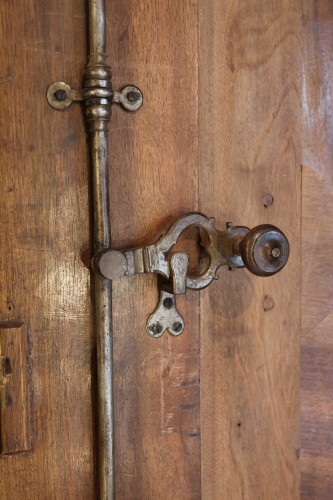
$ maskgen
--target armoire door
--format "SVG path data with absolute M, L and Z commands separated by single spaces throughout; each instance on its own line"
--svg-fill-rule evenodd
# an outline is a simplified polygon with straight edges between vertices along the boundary
M 189 291 L 176 300 L 185 320 L 185 331 L 177 338 L 167 333 L 155 340 L 146 334 L 146 321 L 158 302 L 158 279 L 153 275 L 134 276 L 113 283 L 113 315 L 115 479 L 116 500 L 296 500 L 299 496 L 299 333 L 300 329 L 301 75 L 301 3 L 290 0 L 166 0 L 106 1 L 107 49 L 116 91 L 130 82 L 141 87 L 145 104 L 136 114 L 129 114 L 114 106 L 110 126 L 109 146 L 110 206 L 113 248 L 123 249 L 150 244 L 166 231 L 171 223 L 186 212 L 200 211 L 215 218 L 217 228 L 223 230 L 227 222 L 250 227 L 270 222 L 283 230 L 290 242 L 290 260 L 280 274 L 267 278 L 254 277 L 247 270 L 220 268 L 219 278 L 204 291 Z M 18 368 L 19 390 L 12 388 L 12 400 L 1 396 L 0 499 L 98 499 L 97 472 L 96 342 L 93 325 L 91 282 L 92 199 L 88 147 L 82 108 L 78 103 L 60 113 L 49 107 L 45 91 L 52 82 L 61 80 L 79 89 L 87 57 L 86 1 L 81 0 L 8 0 L 0 3 L 2 49 L 0 53 L 1 243 L 0 276 L 0 354 Z M 190 230 L 180 244 L 190 253 L 190 267 L 198 265 L 198 233 Z

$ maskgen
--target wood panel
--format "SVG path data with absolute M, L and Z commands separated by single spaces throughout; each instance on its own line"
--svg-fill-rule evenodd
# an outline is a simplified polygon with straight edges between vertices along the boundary
M 257 278 L 242 270 L 231 272 L 222 270 L 220 280 L 201 293 L 201 394 L 202 498 L 207 500 L 216 499 L 297 499 L 299 494 L 299 450 L 298 427 L 299 382 L 300 276 L 300 59 L 300 5 L 291 0 L 269 2 L 250 0 L 246 2 L 209 0 L 200 4 L 199 27 L 199 135 L 200 145 L 199 210 L 215 217 L 221 228 L 226 221 L 251 226 L 268 222 L 277 225 L 285 232 L 291 243 L 290 261 L 282 273 L 270 278 Z M 267 205 L 266 193 L 273 197 L 273 203 Z
M 333 318 L 333 272 L 330 264 L 332 260 L 333 210 L 332 164 L 333 158 L 332 142 L 333 120 L 332 104 L 333 100 L 333 56 L 332 52 L 333 36 L 333 4 L 328 0 L 313 1 L 303 0 L 303 85 L 302 212 L 303 278 L 302 287 L 302 313 L 301 402 L 301 470 L 302 500 L 319 499 L 326 500 L 333 497 L 333 439 L 332 435 L 333 415 L 332 393 L 333 389 L 333 342 L 332 338 Z
M 126 0 L 117 4 L 117 9 L 109 12 L 108 51 L 112 56 L 113 82 L 116 89 L 127 83 L 134 83 L 142 89 L 145 99 L 143 109 L 135 115 L 129 115 L 118 109 L 114 109 L 111 125 L 111 174 L 110 183 L 113 246 L 117 249 L 152 243 L 167 229 L 170 223 L 185 212 L 196 210 L 198 205 L 198 139 L 197 2 L 190 2 L 145 0 L 140 3 Z M 145 327 L 147 318 L 156 307 L 158 298 L 156 277 L 136 276 L 114 284 L 113 291 L 114 321 L 116 498 L 128 500 L 166 498 L 183 500 L 200 498 L 199 357 L 199 295 L 194 293 L 179 298 L 178 307 L 185 317 L 186 329 L 180 338 L 174 338 L 166 333 L 161 339 L 153 339 L 146 334 Z
M 25 322 L 31 330 L 31 354 L 30 359 L 32 390 L 31 406 L 32 451 L 29 455 L 15 456 L 0 459 L 0 489 L 2 498 L 57 500 L 94 497 L 93 429 L 91 371 L 92 332 L 89 287 L 89 272 L 81 260 L 81 253 L 89 247 L 89 205 L 87 188 L 89 181 L 86 141 L 80 106 L 74 106 L 66 113 L 56 112 L 46 102 L 46 89 L 52 81 L 63 80 L 79 87 L 86 58 L 86 30 L 84 6 L 81 0 L 66 2 L 52 0 L 12 1 L 0 2 L 2 45 L 0 57 L 0 81 L 2 104 L 0 108 L 1 187 L 0 248 L 0 321 Z
M 107 8 L 108 51 L 116 89 L 130 82 L 141 86 L 146 100 L 143 109 L 133 116 L 115 108 L 110 128 L 110 180 L 113 247 L 124 248 L 153 242 L 180 214 L 198 209 L 216 218 L 221 227 L 228 220 L 249 226 L 267 222 L 280 226 L 292 240 L 292 259 L 282 274 L 268 280 L 251 277 L 246 271 L 221 272 L 221 280 L 200 294 L 191 291 L 177 301 L 186 322 L 186 332 L 179 338 L 152 339 L 145 333 L 145 322 L 157 302 L 157 277 L 137 276 L 114 283 L 115 435 L 116 499 L 208 499 L 296 499 L 298 492 L 298 382 L 300 169 L 299 116 L 300 8 L 293 0 L 264 1 L 190 1 L 125 0 Z M 0 225 L 0 321 L 25 322 L 31 333 L 31 403 L 32 453 L 0 460 L 0 490 L 11 498 L 42 499 L 96 498 L 94 434 L 94 354 L 89 281 L 90 226 L 89 173 L 86 139 L 80 105 L 60 114 L 49 107 L 44 96 L 49 82 L 64 80 L 78 88 L 86 59 L 86 21 L 83 1 L 35 0 L 29 2 L 0 2 L 0 18 L 4 46 L 0 56 L 0 83 L 4 103 L 0 110 L 0 120 L 7 125 L 0 130 L 2 194 Z M 265 194 L 273 195 L 273 205 L 264 202 Z
M 22 324 L 2 323 L 0 326 L 0 353 L 2 365 L 1 376 L 2 381 L 0 387 L 0 431 L 1 454 L 4 455 L 29 451 L 31 435 L 29 425 L 30 420 L 29 409 L 29 396 L 28 391 L 29 369 L 27 362 L 28 354 L 28 334 L 26 326 Z

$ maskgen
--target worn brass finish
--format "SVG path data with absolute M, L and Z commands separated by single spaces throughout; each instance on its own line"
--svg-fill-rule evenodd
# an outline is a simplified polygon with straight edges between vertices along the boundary
M 144 104 L 141 90 L 133 85 L 127 86 L 120 92 L 113 92 L 111 81 L 111 70 L 107 63 L 105 23 L 105 0 L 88 0 L 89 38 L 89 56 L 83 79 L 83 88 L 79 90 L 72 89 L 66 82 L 54 82 L 47 90 L 47 100 L 52 107 L 62 111 L 68 109 L 73 102 L 85 102 L 85 112 L 90 142 L 90 155 L 93 181 L 94 255 L 111 247 L 111 235 L 109 202 L 108 159 L 108 126 L 111 115 L 111 104 L 116 103 L 121 104 L 123 108 L 129 111 L 136 111 Z M 98 460 L 99 494 L 101 499 L 114 499 L 114 461 L 113 436 L 112 328 L 111 281 L 100 274 L 93 274 L 95 332 L 97 356 L 98 390 Z
M 98 251 L 111 245 L 111 233 L 109 209 L 108 156 L 108 125 L 111 115 L 111 104 L 107 96 L 112 94 L 111 77 L 111 70 L 107 64 L 105 32 L 105 7 L 104 0 L 92 0 L 88 2 L 89 8 L 89 58 L 84 75 L 83 82 L 84 91 L 87 91 L 85 102 L 86 108 L 86 117 L 90 142 L 90 153 L 93 183 L 93 202 L 94 206 L 93 215 L 94 251 Z M 111 283 L 101 277 L 95 275 L 93 284 L 94 290 L 94 317 L 97 360 L 98 392 L 98 462 L 99 494 L 101 499 L 114 499 L 114 456 L 113 433 L 113 385 L 112 356 L 112 307 L 111 296 L 112 292 Z
M 218 278 L 218 268 L 225 264 L 229 270 L 245 267 L 251 272 L 259 276 L 270 276 L 281 270 L 287 262 L 289 254 L 289 243 L 284 234 L 275 226 L 267 225 L 258 226 L 251 230 L 243 226 L 234 226 L 228 221 L 225 231 L 218 231 L 214 226 L 214 219 L 199 213 L 189 213 L 178 219 L 162 237 L 155 243 L 145 247 L 121 251 L 104 249 L 96 254 L 93 260 L 93 267 L 95 271 L 107 279 L 112 280 L 143 273 L 159 273 L 168 281 L 161 291 L 160 300 L 156 310 L 149 318 L 147 324 L 147 333 L 155 338 L 160 337 L 166 329 L 173 335 L 178 335 L 184 330 L 184 322 L 176 307 L 175 296 L 186 292 L 186 288 L 200 290 L 208 286 L 213 280 Z M 208 263 L 203 272 L 196 276 L 188 275 L 188 256 L 184 253 L 178 253 L 172 254 L 172 248 L 177 242 L 181 234 L 192 225 L 206 232 L 206 244 L 202 243 L 208 256 Z M 173 303 L 172 307 L 165 306 L 167 298 Z
M 178 219 L 162 237 L 155 243 L 149 246 L 120 252 L 126 259 L 126 266 L 118 251 L 104 251 L 94 257 L 93 262 L 94 269 L 109 279 L 113 279 L 114 275 L 120 276 L 122 271 L 127 276 L 142 273 L 160 273 L 169 280 L 174 272 L 168 259 L 168 254 L 183 232 L 190 227 L 195 226 L 205 231 L 209 239 L 209 244 L 206 249 L 210 257 L 210 264 L 206 270 L 198 276 L 183 276 L 187 288 L 200 290 L 209 285 L 216 276 L 217 269 L 224 264 L 230 267 L 243 267 L 243 262 L 240 256 L 231 250 L 238 237 L 243 236 L 248 232 L 248 228 L 237 227 L 221 232 L 216 230 L 214 226 L 214 219 L 199 213 L 189 213 Z M 117 264 L 121 261 L 121 265 Z
M 133 112 L 139 110 L 143 103 L 143 96 L 141 91 L 138 87 L 131 85 L 124 87 L 120 92 L 116 91 L 113 91 L 111 87 L 107 88 L 100 87 L 90 88 L 86 88 L 79 90 L 72 89 L 69 85 L 64 82 L 55 82 L 48 87 L 47 92 L 47 100 L 52 107 L 58 110 L 65 110 L 69 108 L 73 102 L 80 102 L 95 98 L 103 99 L 111 104 L 120 104 L 125 110 Z
M 288 259 L 289 253 L 289 244 L 285 235 L 277 227 L 266 225 L 262 225 L 254 228 L 248 233 L 247 237 L 240 242 L 239 249 L 245 265 L 253 274 L 260 276 L 270 276 L 281 270 L 285 265 Z
M 284 234 L 275 226 L 267 225 L 258 226 L 251 230 L 243 226 L 234 226 L 228 222 L 225 231 L 218 231 L 214 226 L 214 219 L 199 213 L 189 213 L 178 219 L 158 241 L 148 246 L 129 250 L 104 250 L 96 254 L 93 260 L 93 268 L 106 278 L 112 280 L 125 276 L 143 273 L 158 273 L 174 283 L 173 287 L 176 294 L 184 293 L 186 288 L 200 290 L 209 285 L 217 275 L 218 268 L 225 264 L 229 269 L 245 267 L 254 274 L 262 276 L 269 276 L 281 270 L 288 260 L 289 252 L 289 246 L 288 241 Z M 208 242 L 204 245 L 209 258 L 209 263 L 205 270 L 198 276 L 187 275 L 187 268 L 180 264 L 182 258 L 188 258 L 185 254 L 175 254 L 169 259 L 169 253 L 176 244 L 181 234 L 192 225 L 205 231 Z M 179 263 L 175 265 L 175 255 Z M 177 291 L 178 287 L 181 291 Z

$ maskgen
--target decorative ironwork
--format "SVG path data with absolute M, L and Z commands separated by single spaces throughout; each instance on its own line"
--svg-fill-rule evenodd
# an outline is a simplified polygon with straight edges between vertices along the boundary
M 282 269 L 288 260 L 289 252 L 289 243 L 284 234 L 275 226 L 267 225 L 261 225 L 252 229 L 242 226 L 234 226 L 228 221 L 225 231 L 218 231 L 214 226 L 215 220 L 200 213 L 189 213 L 177 220 L 163 236 L 155 243 L 144 247 L 121 251 L 110 249 L 100 251 L 94 256 L 93 265 L 95 271 L 105 278 L 111 280 L 115 280 L 125 276 L 146 273 L 158 273 L 166 279 L 166 283 L 162 289 L 159 303 L 156 310 L 149 318 L 147 324 L 147 333 L 156 338 L 161 336 L 166 329 L 173 335 L 179 335 L 184 330 L 184 320 L 177 310 L 175 296 L 186 293 L 186 289 L 200 290 L 208 286 L 213 280 L 218 278 L 217 272 L 220 267 L 224 265 L 230 270 L 245 267 L 253 274 L 264 277 L 273 275 Z M 204 232 L 206 237 L 202 239 L 200 245 L 205 248 L 208 257 L 206 267 L 196 276 L 188 275 L 188 256 L 184 253 L 172 253 L 172 249 L 183 232 L 190 227 L 195 227 Z M 173 303 L 172 307 L 164 307 L 166 298 Z
M 108 126 L 111 115 L 111 107 L 113 103 L 120 104 L 128 111 L 137 111 L 143 104 L 142 91 L 133 85 L 125 87 L 121 92 L 114 92 L 111 83 L 111 70 L 107 63 L 106 49 L 105 6 L 104 0 L 88 0 L 89 40 L 89 56 L 83 79 L 83 89 L 73 90 L 67 83 L 57 82 L 50 85 L 47 90 L 47 100 L 52 107 L 62 111 L 68 109 L 74 101 L 84 102 L 90 142 L 90 154 L 93 183 L 93 192 L 94 220 L 93 224 L 94 242 L 94 253 L 98 252 L 111 246 L 111 232 L 109 202 L 108 165 Z M 99 496 L 103 499 L 114 499 L 114 470 L 113 423 L 112 323 L 111 281 L 98 274 L 93 277 L 94 303 L 94 318 L 97 353 L 98 397 L 98 448 Z

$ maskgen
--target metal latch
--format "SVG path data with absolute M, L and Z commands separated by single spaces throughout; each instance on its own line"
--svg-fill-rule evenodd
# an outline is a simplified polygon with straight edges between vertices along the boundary
M 182 316 L 176 306 L 176 296 L 186 293 L 186 289 L 201 290 L 211 284 L 214 279 L 218 279 L 218 269 L 224 265 L 230 270 L 246 267 L 253 274 L 264 277 L 273 275 L 281 270 L 285 265 L 289 256 L 289 244 L 285 235 L 277 227 L 270 225 L 260 225 L 250 229 L 244 226 L 234 226 L 228 222 L 225 230 L 219 231 L 214 226 L 215 218 L 210 218 L 199 212 L 193 212 L 185 215 L 178 219 L 160 239 L 153 244 L 144 247 L 121 251 L 112 249 L 103 250 L 94 256 L 92 265 L 95 271 L 110 280 L 116 280 L 126 276 L 145 273 L 157 273 L 165 278 L 165 282 L 160 291 L 160 298 L 156 309 L 147 322 L 147 333 L 156 338 L 161 337 L 166 329 L 171 335 L 178 336 L 183 332 L 185 324 Z M 190 275 L 188 271 L 189 258 L 187 254 L 183 252 L 172 253 L 172 249 L 176 244 L 181 234 L 190 227 L 197 227 L 201 232 L 200 246 L 204 248 L 208 257 L 205 269 L 196 276 Z

